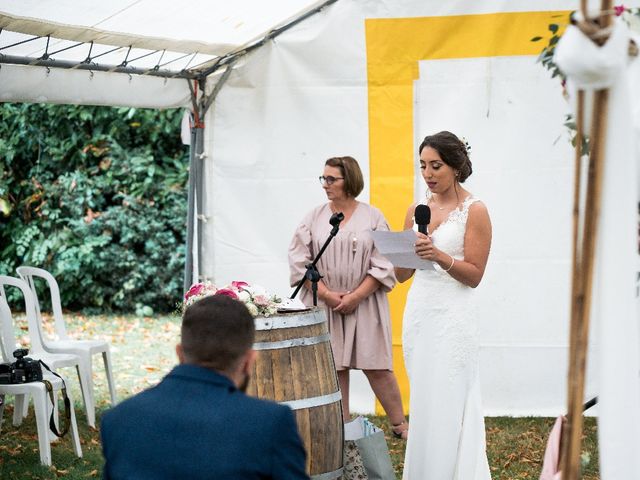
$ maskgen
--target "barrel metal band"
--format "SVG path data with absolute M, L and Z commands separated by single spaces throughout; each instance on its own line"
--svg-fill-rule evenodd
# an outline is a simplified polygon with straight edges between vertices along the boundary
M 288 315 L 268 317 L 259 317 L 255 318 L 255 330 L 269 330 L 287 328 L 292 328 L 304 326 L 308 326 L 318 324 L 325 322 L 325 317 L 322 311 L 315 311 L 310 315 Z
M 342 477 L 344 468 L 340 468 L 340 469 L 330 472 L 323 473 L 311 476 L 311 480 L 332 480 L 337 479 Z
M 297 338 L 279 341 L 269 342 L 257 342 L 253 344 L 253 350 L 269 350 L 313 345 L 330 341 L 330 335 L 329 333 L 317 336 Z
M 311 408 L 330 404 L 341 400 L 341 393 L 342 392 L 338 391 L 333 393 L 325 395 L 296 400 L 288 401 L 282 401 L 278 403 L 288 406 L 293 410 L 297 410 L 307 408 Z

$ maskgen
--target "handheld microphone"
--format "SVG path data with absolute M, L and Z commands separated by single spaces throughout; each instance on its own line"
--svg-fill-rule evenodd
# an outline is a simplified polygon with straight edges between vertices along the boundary
M 426 235 L 427 233 L 427 225 L 429 224 L 431 216 L 431 211 L 428 205 L 420 204 L 416 206 L 414 213 L 414 218 L 415 222 L 418 226 L 418 231 Z

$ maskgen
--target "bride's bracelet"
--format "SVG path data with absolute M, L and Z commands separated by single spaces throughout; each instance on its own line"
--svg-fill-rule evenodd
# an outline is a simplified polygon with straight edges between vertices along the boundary
M 450 255 L 451 259 L 451 263 L 447 269 L 443 269 L 444 272 L 449 272 L 454 265 L 455 261 L 455 259 L 454 257 Z

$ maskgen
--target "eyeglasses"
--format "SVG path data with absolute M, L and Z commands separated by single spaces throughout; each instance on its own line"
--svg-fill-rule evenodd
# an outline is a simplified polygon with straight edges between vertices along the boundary
M 331 185 L 334 183 L 338 180 L 340 180 L 344 179 L 343 177 L 323 176 L 319 176 L 319 180 L 322 185 L 326 184 L 327 185 Z

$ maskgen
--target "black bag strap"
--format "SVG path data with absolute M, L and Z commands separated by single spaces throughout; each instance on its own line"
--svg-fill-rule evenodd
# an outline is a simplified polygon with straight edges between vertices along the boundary
M 71 404 L 66 392 L 66 384 L 64 380 L 60 375 L 53 371 L 41 360 L 38 361 L 43 367 L 62 381 L 62 389 L 61 389 L 64 401 L 66 425 L 62 432 L 59 432 L 55 424 L 54 417 L 54 412 L 51 413 L 49 424 L 51 430 L 57 437 L 62 438 L 69 430 L 71 422 Z M 45 385 L 53 408 L 55 408 L 55 403 L 54 399 L 53 386 L 49 380 L 44 379 L 42 380 Z

